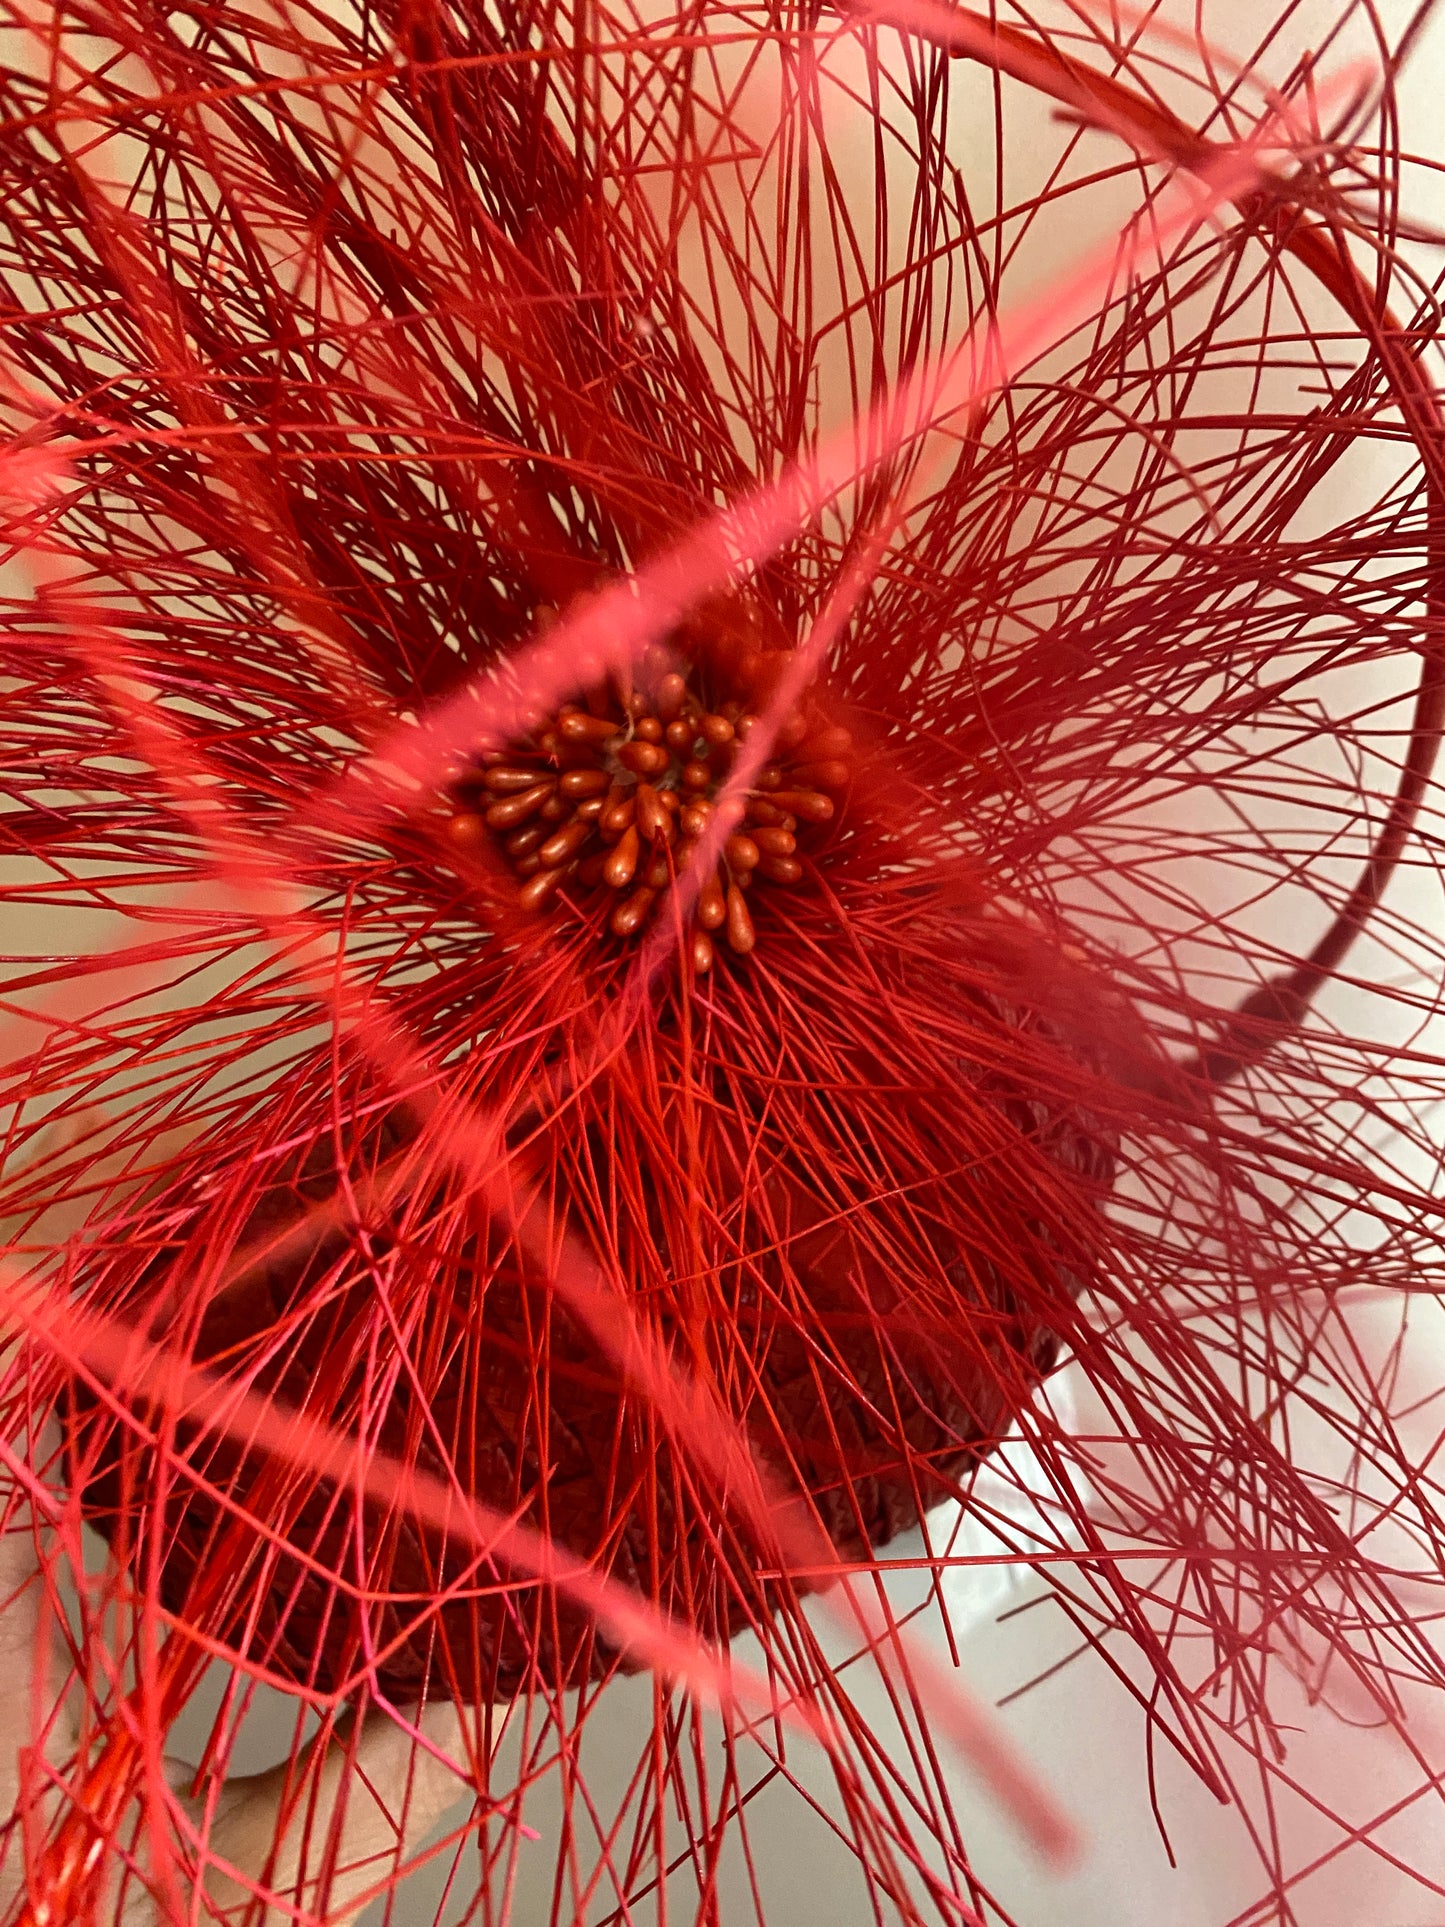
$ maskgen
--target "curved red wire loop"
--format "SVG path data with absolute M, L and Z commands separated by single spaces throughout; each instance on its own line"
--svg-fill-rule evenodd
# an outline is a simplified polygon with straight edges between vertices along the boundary
M 1226 1084 L 1303 1025 L 1316 996 L 1336 972 L 1383 897 L 1414 832 L 1435 765 L 1445 724 L 1445 643 L 1438 634 L 1445 621 L 1445 414 L 1400 321 L 1376 301 L 1338 226 L 1311 217 L 1310 202 L 1277 175 L 1233 197 L 1241 217 L 1261 229 L 1273 221 L 1278 249 L 1293 256 L 1334 299 L 1376 353 L 1422 461 L 1429 496 L 1427 626 L 1406 754 L 1394 796 L 1360 876 L 1323 934 L 1296 967 L 1263 983 L 1232 1012 L 1220 1014 L 1220 1036 L 1185 1067 L 1185 1072 L 1213 1085 Z M 956 58 L 977 61 L 1052 97 L 1091 123 L 1131 139 L 1143 155 L 1199 174 L 1218 173 L 1229 149 L 1191 130 L 1160 104 L 1070 58 L 1039 35 L 948 4 L 901 10 L 845 4 L 844 13 L 871 23 L 881 21 L 916 35 Z

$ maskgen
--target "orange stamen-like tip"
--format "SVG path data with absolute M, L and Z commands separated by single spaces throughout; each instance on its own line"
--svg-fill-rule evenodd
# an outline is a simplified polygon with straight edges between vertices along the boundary
M 518 902 L 525 911 L 541 910 L 570 878 L 574 893 L 603 889 L 620 897 L 607 912 L 607 927 L 620 939 L 636 936 L 683 877 L 691 891 L 694 846 L 715 826 L 723 838 L 720 864 L 701 880 L 687 916 L 692 967 L 701 976 L 715 964 L 712 931 L 722 931 L 735 958 L 750 955 L 758 936 L 745 896 L 760 879 L 765 887 L 794 887 L 805 875 L 798 837 L 831 820 L 851 778 L 850 733 L 803 707 L 769 723 L 772 759 L 752 778 L 752 788 L 719 798 L 739 751 L 764 721 L 764 692 L 777 687 L 781 656 L 724 652 L 723 688 L 694 687 L 659 648 L 620 689 L 599 678 L 584 699 L 528 718 L 524 735 L 505 750 L 487 752 L 453 778 L 456 809 L 447 833 L 457 847 L 472 848 L 490 833 L 519 883 Z
M 726 933 L 730 948 L 739 955 L 749 954 L 756 945 L 756 931 L 745 899 L 735 883 L 728 889 L 726 904 Z

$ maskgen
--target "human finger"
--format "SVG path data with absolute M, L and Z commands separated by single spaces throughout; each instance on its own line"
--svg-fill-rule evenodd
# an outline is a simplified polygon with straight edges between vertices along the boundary
M 241 1915 L 255 1893 L 272 1897 L 260 1920 L 264 1927 L 283 1927 L 297 1916 L 322 1917 L 333 1927 L 354 1921 L 377 1889 L 416 1848 L 447 1810 L 467 1796 L 467 1714 L 448 1702 L 421 1708 L 413 1722 L 427 1744 L 421 1744 L 407 1726 L 381 1712 L 370 1714 L 349 1736 L 319 1738 L 301 1759 L 227 1784 L 211 1816 L 206 1842 L 205 1894 L 220 1916 Z

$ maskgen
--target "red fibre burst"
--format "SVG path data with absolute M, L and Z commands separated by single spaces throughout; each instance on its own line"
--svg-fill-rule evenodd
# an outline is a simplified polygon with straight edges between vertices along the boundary
M 816 1801 L 788 1725 L 823 1748 L 862 1920 L 1015 1919 L 971 1862 L 937 1739 L 972 1716 L 873 1588 L 903 1532 L 943 1574 L 987 1461 L 999 1562 L 1036 1562 L 1082 1639 L 1136 1684 L 1150 1734 L 1249 1818 L 1289 1787 L 1275 1677 L 1330 1665 L 1400 1734 L 1399 1680 L 1442 1681 L 1408 1589 L 1437 1584 L 1443 1520 L 1378 1383 L 1323 1337 L 1356 1287 L 1413 1284 L 1432 1225 L 1434 846 L 1425 803 L 1439 728 L 1440 427 L 1428 366 L 1437 310 L 1399 259 L 1392 80 L 1287 57 L 1279 25 L 1237 66 L 1203 38 L 936 7 L 652 13 L 429 1 L 248 10 L 64 3 L 9 14 L 0 167 L 10 584 L 1 721 L 12 905 L 5 1101 L 13 1352 L 3 1391 L 53 1528 L 34 1589 L 66 1633 L 77 1722 L 36 1735 L 3 1877 L 11 1921 L 158 1917 L 347 1917 L 400 1882 L 442 1801 L 361 1855 L 334 1788 L 375 1783 L 358 1739 L 383 1725 L 472 1809 L 440 1851 L 481 1855 L 471 1919 L 504 1922 L 531 1877 L 539 1918 L 783 1922 L 752 1846 L 752 1802 L 770 1782 Z M 299 1709 L 270 1860 L 239 1865 L 220 1794 L 258 1681 Z M 654 1669 L 652 1714 L 614 1820 L 578 1749 L 637 1669 Z M 1326 1489 L 1291 1444 L 1303 1385 L 1314 1417 L 1372 1474 Z M 983 1725 L 975 1765 L 1046 1846 L 1061 1830 Z M 1297 1872 L 1276 1830 L 1259 1833 L 1261 1891 L 1283 1921 Z M 888 1736 L 832 1644 L 841 1628 L 888 1683 Z M 516 1829 L 549 1777 L 562 1792 L 527 1876 Z M 189 1708 L 202 1757 L 179 1791 L 162 1755 Z M 1039 1385 L 1062 1359 L 1090 1417 L 1073 1430 Z M 423 1723 L 451 1702 L 480 1709 L 446 1754 Z M 1330 1856 L 1369 1832 L 1316 1798 Z M 214 1660 L 231 1668 L 220 1711 L 199 1715 Z M 1365 1004 L 1348 1018 L 1329 1000 L 1349 967 Z M 87 1578 L 82 1523 L 108 1543 Z

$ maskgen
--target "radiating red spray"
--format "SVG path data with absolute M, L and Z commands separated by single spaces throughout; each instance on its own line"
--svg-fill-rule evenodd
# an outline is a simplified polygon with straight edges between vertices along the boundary
M 88 1704 L 74 1756 L 32 1770 L 24 1920 L 97 1917 L 140 1886 L 181 1919 L 200 1850 L 163 1778 L 164 1735 L 218 1652 L 344 1727 L 350 1711 L 453 1699 L 494 1708 L 470 1766 L 488 1863 L 512 1851 L 518 1792 L 561 1750 L 554 1919 L 644 1908 L 674 1862 L 692 1866 L 695 1917 L 720 1920 L 724 1848 L 750 1853 L 744 1771 L 797 1772 L 717 1671 L 716 1647 L 751 1628 L 775 1699 L 824 1746 L 860 1883 L 880 1917 L 1008 1919 L 968 1865 L 933 1730 L 973 1730 L 856 1578 L 1017 1426 L 1050 1488 L 1019 1556 L 1085 1555 L 1059 1593 L 1089 1640 L 1112 1623 L 1153 1673 L 1155 1727 L 1221 1793 L 1231 1786 L 1225 1733 L 1272 1760 L 1266 1654 L 1321 1643 L 1388 1716 L 1393 1669 L 1439 1670 L 1402 1609 L 1399 1568 L 1373 1557 L 1291 1459 L 1278 1395 L 1318 1363 L 1314 1304 L 1365 1276 L 1392 1283 L 1425 1235 L 1428 1180 L 1376 1171 L 1354 1145 L 1360 1117 L 1404 1129 L 1438 1069 L 1311 1013 L 1370 916 L 1407 966 L 1420 907 L 1386 897 L 1417 832 L 1438 730 L 1438 423 L 1424 357 L 1433 314 L 1401 311 L 1387 226 L 1393 154 L 1325 124 L 1341 86 L 1302 68 L 1280 92 L 1246 69 L 1221 103 L 1208 48 L 1165 106 L 1171 40 L 1131 54 L 921 4 L 824 21 L 715 12 L 670 22 L 415 4 L 330 19 L 33 10 L 7 74 L 5 253 L 14 547 L 33 584 L 13 602 L 5 715 L 18 907 L 90 913 L 12 984 L 9 1213 L 17 1224 L 15 1410 L 60 1402 L 65 1450 L 39 1470 L 66 1494 L 49 1590 L 85 1516 L 105 1533 L 120 1643 L 87 1606 L 76 1657 Z M 572 1761 L 599 1681 L 646 1664 L 668 1673 L 619 1835 L 585 1860 L 590 1796 Z M 997 154 L 957 165 L 956 55 L 1047 95 L 1078 119 L 1048 189 L 1015 189 L 1005 93 Z M 1087 196 L 1128 182 L 1139 211 L 1118 247 L 1067 265 L 1051 298 L 1013 298 L 1009 250 Z M 877 1652 L 923 1792 L 907 1794 L 801 1600 L 846 1572 L 832 1612 Z M 1441 1543 L 1433 1497 L 1358 1384 L 1333 1421 L 1385 1465 L 1420 1548 Z M 1061 1350 L 1092 1387 L 1104 1428 L 1075 1441 L 1034 1392 Z M 1396 662 L 1417 672 L 1412 717 L 1380 717 L 1347 679 Z M 1353 442 L 1407 450 L 1386 486 L 1330 498 Z M 687 1693 L 720 1695 L 726 1767 L 706 1764 Z M 1165 1577 L 1119 1558 L 1090 1486 Z M 78 1142 L 31 1164 L 41 1128 L 83 1112 Z M 220 1718 L 196 1785 L 217 1784 L 235 1736 Z M 529 1729 L 520 1769 L 485 1759 L 507 1723 Z M 301 1902 L 324 1912 L 330 1873 L 318 1841 Z M 40 1213 L 60 1198 L 85 1227 L 59 1246 Z M 1187 1646 L 1202 1634 L 1219 1654 L 1204 1688 Z

